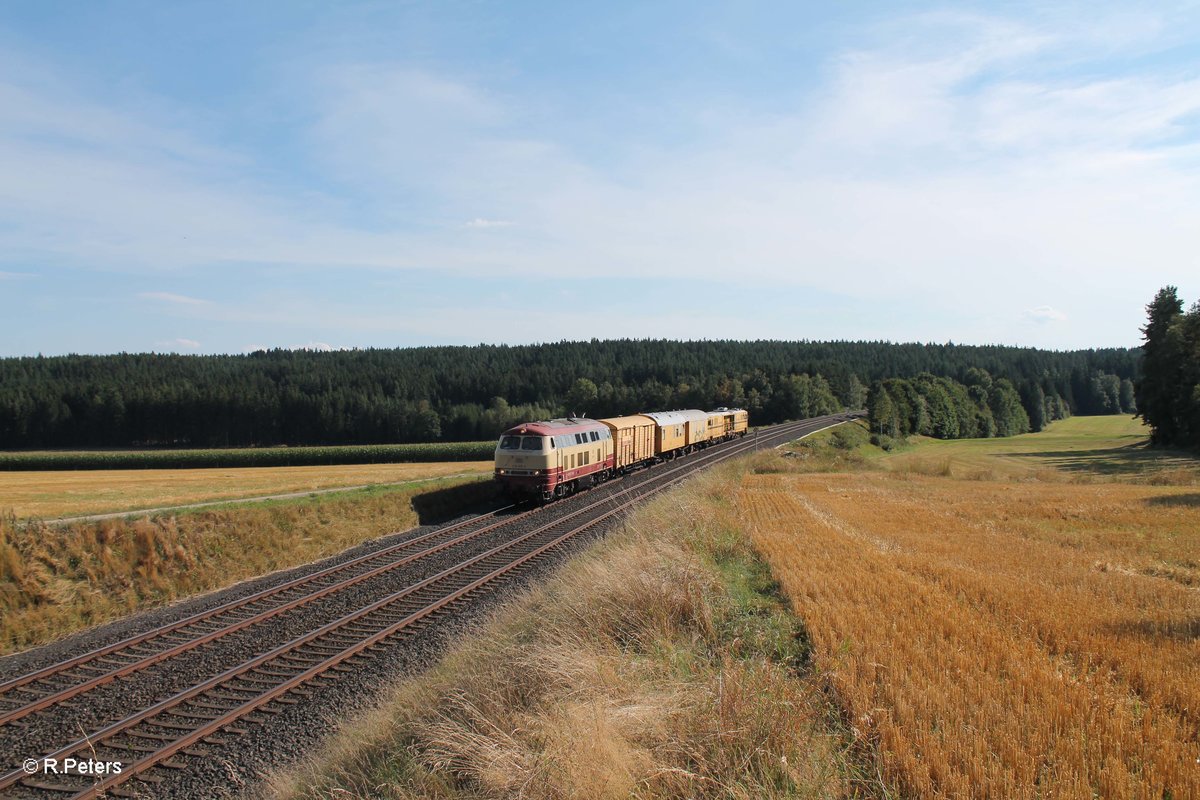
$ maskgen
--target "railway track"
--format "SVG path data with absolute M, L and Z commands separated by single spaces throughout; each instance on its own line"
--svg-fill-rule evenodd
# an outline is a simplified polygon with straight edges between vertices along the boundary
M 206 757 L 205 744 L 220 745 L 296 703 L 428 626 L 471 596 L 516 575 L 571 540 L 611 519 L 642 499 L 677 483 L 698 470 L 761 446 L 772 446 L 841 421 L 845 414 L 781 425 L 655 469 L 646 480 L 621 488 L 606 488 L 582 496 L 589 501 L 569 509 L 557 504 L 520 513 L 511 507 L 466 520 L 229 602 L 129 638 L 0 683 L 0 725 L 9 726 L 58 705 L 71 703 L 101 686 L 192 653 L 227 636 L 266 624 L 296 609 L 348 592 L 354 587 L 435 555 L 484 543 L 485 549 L 464 553 L 457 562 L 166 697 L 36 757 L 38 764 L 74 759 L 122 763 L 120 773 L 101 775 L 29 774 L 17 761 L 31 754 L 7 754 L 8 771 L 0 776 L 0 796 L 94 797 L 99 795 L 134 796 L 122 785 L 133 778 L 144 793 L 162 780 L 162 771 L 187 768 L 179 756 Z

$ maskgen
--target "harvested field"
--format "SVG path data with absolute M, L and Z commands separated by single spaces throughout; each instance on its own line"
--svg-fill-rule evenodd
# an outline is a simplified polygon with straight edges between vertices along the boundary
M 908 797 L 1200 797 L 1200 594 L 1200 494 L 1186 481 L 1196 462 L 1164 463 L 1134 445 L 1123 454 L 1102 443 L 1067 458 L 1060 446 L 1042 451 L 1068 464 L 1042 465 L 1037 473 L 1011 471 L 975 442 L 965 478 L 952 452 L 946 469 L 912 469 L 910 453 L 883 461 L 893 471 L 871 470 L 834 474 L 805 471 L 799 460 L 763 455 L 740 483 L 738 507 L 744 523 L 812 637 L 815 659 L 861 740 L 878 746 L 884 777 Z M 1183 476 L 1145 483 L 1146 471 L 1127 466 L 1129 460 Z M 1027 436 L 1025 456 L 1015 456 L 1012 441 L 995 442 L 1002 458 L 1037 458 Z
M 0 472 L 0 512 L 10 512 L 20 517 L 48 518 L 142 509 L 339 487 L 394 483 L 456 475 L 490 475 L 493 463 L 485 461 L 457 462 L 377 464 L 326 466 L 177 469 L 83 470 Z

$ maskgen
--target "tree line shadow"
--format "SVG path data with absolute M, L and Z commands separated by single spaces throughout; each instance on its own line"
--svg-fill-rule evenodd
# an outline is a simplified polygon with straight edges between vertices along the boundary
M 1130 621 L 1108 626 L 1108 631 L 1118 635 L 1133 635 L 1148 638 L 1159 638 L 1174 639 L 1185 641 L 1200 639 L 1200 617 L 1194 617 L 1186 620 L 1164 624 L 1159 622 L 1145 621 Z
M 1062 450 L 1012 454 L 1012 457 L 1042 463 L 1046 466 L 1073 472 L 1120 476 L 1136 475 L 1171 469 L 1200 469 L 1200 456 L 1184 451 L 1150 447 L 1147 443 L 1141 442 L 1136 444 L 1080 450 Z

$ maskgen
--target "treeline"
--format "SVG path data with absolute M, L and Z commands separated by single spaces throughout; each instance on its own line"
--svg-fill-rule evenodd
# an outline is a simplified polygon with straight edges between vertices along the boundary
M 1041 429 L 1046 423 L 1069 415 L 1068 406 L 1059 393 L 1047 396 L 1038 384 L 1031 384 L 1027 405 L 1011 381 L 1003 378 L 994 380 L 986 371 L 974 368 L 968 371 L 965 383 L 924 373 L 912 379 L 893 378 L 873 384 L 868 395 L 869 424 L 874 434 L 893 438 L 916 434 L 945 439 L 1009 436 Z
M 1200 449 L 1200 302 L 1195 302 L 1186 314 L 1183 310 L 1183 302 L 1174 286 L 1167 286 L 1159 291 L 1147 309 L 1149 322 L 1141 329 L 1144 337 L 1142 375 L 1137 387 L 1137 400 L 1141 416 L 1151 427 L 1151 440 L 1157 444 Z
M 1060 399 L 1066 414 L 1114 413 L 1130 406 L 1121 399 L 1123 385 L 1136 377 L 1140 352 L 1131 348 L 1058 352 L 1026 348 L 873 342 L 777 342 L 615 340 L 520 346 L 437 347 L 326 352 L 275 350 L 244 355 L 194 356 L 158 354 L 0 358 L 0 449 L 91 447 L 212 447 L 279 444 L 298 445 L 484 440 L 516 422 L 574 412 L 595 417 L 655 409 L 736 406 L 748 408 L 758 423 L 768 423 L 847 407 L 863 408 L 867 386 L 886 379 L 933 375 L 964 382 L 973 368 L 1012 383 L 1033 422 L 1041 395 Z

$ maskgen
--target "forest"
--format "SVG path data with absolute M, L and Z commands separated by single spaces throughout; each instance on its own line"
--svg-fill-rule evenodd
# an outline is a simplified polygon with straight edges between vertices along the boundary
M 595 417 L 669 408 L 744 406 L 762 424 L 842 408 L 863 408 L 869 386 L 883 385 L 895 412 L 885 422 L 899 433 L 930 430 L 941 436 L 1002 435 L 1065 415 L 1131 412 L 1142 351 L 1122 348 L 1070 351 L 947 344 L 895 344 L 882 342 L 595 340 L 514 346 L 483 345 L 334 351 L 275 350 L 239 355 L 120 354 L 0 358 L 0 449 L 314 445 L 483 440 L 516 422 L 573 413 Z M 942 392 L 952 399 L 957 426 L 942 414 Z M 1028 419 L 1022 423 L 1014 397 Z M 979 413 L 962 411 L 969 401 Z
M 1200 302 L 1194 303 L 1187 313 L 1183 311 L 1184 304 L 1175 286 L 1167 286 L 1160 290 L 1147 308 L 1148 320 L 1142 331 L 1144 337 L 1142 374 L 1137 386 L 1136 396 L 1141 415 L 1151 427 L 1151 439 L 1155 444 L 1200 449 Z

